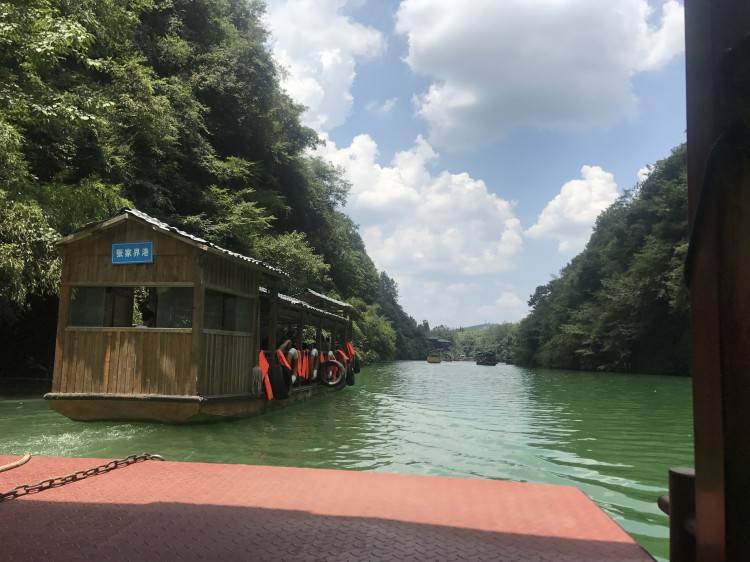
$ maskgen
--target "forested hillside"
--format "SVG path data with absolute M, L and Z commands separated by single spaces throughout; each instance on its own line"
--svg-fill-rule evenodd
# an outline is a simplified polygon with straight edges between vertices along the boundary
M 472 358 L 479 352 L 494 352 L 499 361 L 505 363 L 514 363 L 514 352 L 517 345 L 517 336 L 518 324 L 507 322 L 500 324 L 485 324 L 463 328 L 463 327 L 455 329 L 444 326 L 436 326 L 431 331 L 430 335 L 451 341 L 449 351 L 455 357 L 465 356 Z
M 355 334 L 371 358 L 420 357 L 425 340 L 417 341 L 416 323 L 399 306 L 394 282 L 376 270 L 352 221 L 340 211 L 350 189 L 337 170 L 308 153 L 318 140 L 314 131 L 300 124 L 301 108 L 279 86 L 280 71 L 268 51 L 261 3 L 244 0 L 82 0 L 74 2 L 31 0 L 24 2 L 0 2 L 0 335 L 3 339 L 3 370 L 11 372 L 48 369 L 52 359 L 58 267 L 52 241 L 90 222 L 108 217 L 124 206 L 132 206 L 238 252 L 251 254 L 281 267 L 292 274 L 285 290 L 292 293 L 307 286 L 356 303 L 359 313 Z
M 682 146 L 675 149 L 670 157 L 657 163 L 650 176 L 633 190 L 626 193 L 598 217 L 594 231 L 586 248 L 550 282 L 537 288 L 529 301 L 532 311 L 520 324 L 514 358 L 518 364 L 565 368 L 687 374 L 689 335 L 687 290 L 683 281 L 683 267 L 687 249 L 687 209 L 686 148 Z

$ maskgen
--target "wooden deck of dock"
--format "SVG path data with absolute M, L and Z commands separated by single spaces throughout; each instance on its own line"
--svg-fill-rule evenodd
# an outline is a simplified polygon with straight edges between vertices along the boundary
M 571 487 L 484 480 L 347 471 L 198 463 L 147 461 L 45 491 L 0 503 L 0 542 L 3 560 L 284 560 L 303 561 L 426 560 L 488 560 L 577 562 L 650 561 L 648 554 L 582 492 Z M 102 459 L 34 457 L 27 465 L 0 474 L 0 491 L 102 464 Z M 0 456 L 0 466 L 18 457 Z

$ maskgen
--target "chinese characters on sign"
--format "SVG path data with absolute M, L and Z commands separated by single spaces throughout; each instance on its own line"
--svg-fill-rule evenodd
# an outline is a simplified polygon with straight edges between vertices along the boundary
M 112 264 L 136 264 L 153 263 L 154 259 L 153 252 L 153 242 L 148 241 L 146 242 L 136 242 L 116 243 L 112 244 Z

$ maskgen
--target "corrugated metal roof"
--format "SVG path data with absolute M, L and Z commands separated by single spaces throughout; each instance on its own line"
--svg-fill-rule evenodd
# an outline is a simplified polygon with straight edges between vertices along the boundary
M 122 210 L 121 215 L 89 226 L 79 232 L 82 233 L 87 230 L 92 231 L 106 223 L 111 225 L 119 221 L 116 219 L 124 218 L 129 215 L 149 224 L 161 231 L 174 234 L 196 244 L 204 246 L 215 253 L 234 258 L 249 263 L 275 275 L 287 276 L 287 273 L 276 267 L 254 258 L 226 249 L 200 237 L 194 235 L 179 229 L 136 209 L 127 208 Z M 58 243 L 64 243 L 78 239 L 78 232 L 74 234 L 61 239 Z
M 277 293 L 280 300 L 287 302 L 292 305 L 300 307 L 322 315 L 333 317 L 344 322 L 348 322 L 346 318 L 332 312 L 328 311 L 312 306 L 312 305 L 297 298 L 286 295 L 281 293 Z M 259 291 L 265 294 L 270 294 L 270 292 L 267 288 L 260 286 Z
M 311 289 L 307 289 L 307 293 L 312 296 L 312 297 L 334 305 L 340 308 L 345 309 L 353 309 L 353 306 L 348 303 L 337 300 L 317 292 Z

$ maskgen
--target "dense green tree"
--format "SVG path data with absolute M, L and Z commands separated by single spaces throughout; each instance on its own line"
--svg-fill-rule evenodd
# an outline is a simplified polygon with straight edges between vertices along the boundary
M 11 327 L 30 306 L 30 296 L 46 296 L 55 294 L 57 289 L 59 270 L 53 243 L 58 234 L 49 224 L 47 218 L 37 206 L 23 202 L 7 201 L 0 191 L 0 328 Z
M 635 188 L 622 196 L 598 217 L 592 236 L 584 251 L 573 259 L 561 272 L 559 277 L 536 289 L 528 302 L 532 312 L 519 325 L 513 359 L 520 364 L 566 368 L 671 373 L 688 373 L 688 298 L 682 275 L 687 248 L 687 194 L 686 151 L 684 145 L 675 149 L 670 157 L 657 163 L 649 177 Z
M 388 306 L 397 322 L 412 324 L 395 299 L 380 303 L 379 276 L 352 221 L 341 211 L 350 188 L 340 171 L 309 153 L 318 142 L 317 134 L 299 121 L 304 108 L 294 103 L 280 86 L 281 73 L 268 48 L 268 36 L 263 24 L 263 3 L 255 0 L 0 0 L 0 211 L 3 221 L 0 239 L 4 252 L 0 269 L 0 337 L 19 339 L 19 331 L 32 318 L 54 324 L 57 261 L 51 241 L 129 205 L 239 252 L 255 255 L 289 271 L 291 278 L 284 289 L 293 293 L 306 286 L 348 298 L 362 299 L 361 341 L 375 342 L 374 358 L 397 357 L 380 311 Z M 19 350 L 19 354 L 51 355 L 34 340 L 35 350 Z M 3 356 L 5 369 L 14 370 L 14 361 Z M 403 328 L 398 345 L 409 343 Z
M 366 304 L 362 299 L 352 298 L 347 301 L 353 305 L 356 311 L 353 324 L 353 342 L 356 348 L 361 351 L 362 361 L 367 362 L 389 360 L 393 358 L 396 352 L 396 333 L 388 319 L 381 314 L 379 306 L 375 304 Z
M 500 362 L 512 363 L 516 344 L 516 334 L 518 325 L 513 323 L 505 323 L 501 324 L 492 324 L 466 328 L 453 329 L 442 326 L 434 327 L 431 335 L 452 341 L 449 351 L 456 357 L 464 356 L 473 358 L 477 352 L 494 352 Z
M 379 279 L 378 303 L 384 316 L 391 322 L 396 334 L 396 359 L 425 359 L 431 348 L 427 338 L 429 334 L 420 329 L 416 321 L 405 312 L 398 301 L 398 290 L 397 283 L 384 272 L 381 272 Z

